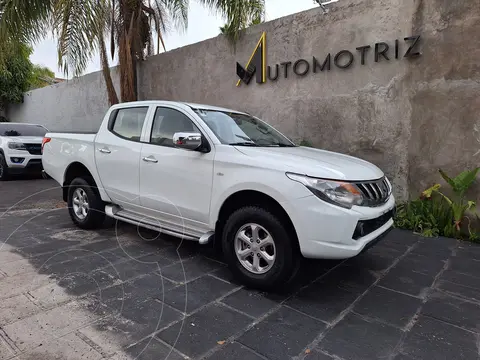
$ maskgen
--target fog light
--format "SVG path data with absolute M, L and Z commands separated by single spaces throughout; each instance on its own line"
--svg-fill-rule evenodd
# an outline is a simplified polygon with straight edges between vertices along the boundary
M 364 236 L 365 236 L 364 222 L 359 221 L 356 226 L 353 237 L 353 239 L 357 240 L 358 239 Z
M 23 163 L 23 162 L 25 158 L 13 157 L 11 158 L 11 162 L 12 162 L 16 164 Z

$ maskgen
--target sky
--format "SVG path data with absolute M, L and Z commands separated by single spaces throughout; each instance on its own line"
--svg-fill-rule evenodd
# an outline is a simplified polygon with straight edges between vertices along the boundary
M 225 21 L 221 17 L 217 16 L 193 0 L 190 0 L 190 4 L 188 26 L 187 30 L 182 33 L 175 30 L 166 35 L 165 40 L 167 51 L 204 40 L 209 38 L 216 37 L 219 33 L 219 27 L 224 25 Z M 266 0 L 266 21 L 272 20 L 298 12 L 319 6 L 312 0 Z M 56 41 L 52 38 L 48 38 L 34 46 L 34 51 L 30 58 L 33 63 L 47 67 L 54 71 L 57 77 L 66 77 L 58 66 L 58 62 L 56 46 Z M 99 71 L 101 68 L 99 57 L 95 56 L 89 64 L 84 74 Z M 110 64 L 115 66 L 116 62 Z

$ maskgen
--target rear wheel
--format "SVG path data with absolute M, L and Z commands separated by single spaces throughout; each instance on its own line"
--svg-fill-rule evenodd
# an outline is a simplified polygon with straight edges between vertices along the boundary
M 279 217 L 265 209 L 254 206 L 247 206 L 237 210 L 227 219 L 222 238 L 222 250 L 232 272 L 240 281 L 248 286 L 264 290 L 272 290 L 285 285 L 297 272 L 300 258 L 296 243 L 296 239 L 292 231 L 283 225 Z
M 0 153 L 0 181 L 3 181 L 8 179 L 8 169 L 4 155 Z
M 105 212 L 104 214 L 105 205 L 100 196 L 96 187 L 92 185 L 93 181 L 86 181 L 89 179 L 81 178 L 75 178 L 71 183 L 69 187 L 67 200 L 69 213 L 72 220 L 78 227 L 85 229 L 92 229 L 101 227 L 105 218 Z

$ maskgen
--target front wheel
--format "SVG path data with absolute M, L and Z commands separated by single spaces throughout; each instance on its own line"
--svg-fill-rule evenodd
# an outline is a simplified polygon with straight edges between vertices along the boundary
M 284 226 L 279 217 L 265 209 L 254 206 L 249 206 L 238 209 L 230 216 L 225 225 L 222 240 L 222 250 L 232 272 L 240 281 L 248 286 L 264 290 L 272 290 L 287 284 L 294 276 L 298 270 L 300 257 L 296 244 L 296 239 L 292 231 Z
M 85 178 L 75 178 L 71 183 L 69 187 L 67 203 L 70 216 L 73 222 L 79 227 L 83 229 L 90 229 L 99 228 L 103 223 L 105 218 L 104 205 L 96 187 L 91 185 Z
M 4 155 L 1 152 L 0 155 L 0 181 L 3 181 L 8 180 L 8 169 Z

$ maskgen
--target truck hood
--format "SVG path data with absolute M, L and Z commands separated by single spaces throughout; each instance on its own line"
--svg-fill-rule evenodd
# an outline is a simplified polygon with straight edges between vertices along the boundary
M 276 167 L 282 167 L 287 171 L 308 175 L 308 176 L 328 179 L 347 180 L 351 181 L 356 180 L 372 180 L 381 178 L 385 175 L 378 167 L 364 160 L 347 155 L 323 150 L 306 147 L 256 147 L 236 146 L 237 150 L 261 163 L 270 164 L 274 163 Z
M 4 136 L 5 139 L 9 142 L 17 142 L 31 144 L 41 144 L 43 139 L 43 137 L 31 136 Z

